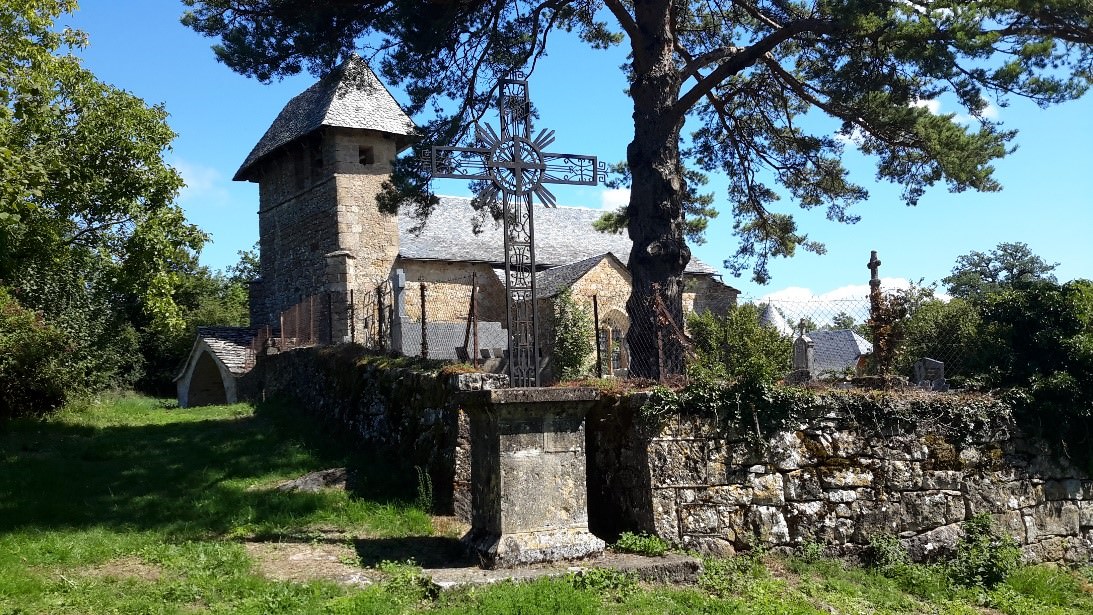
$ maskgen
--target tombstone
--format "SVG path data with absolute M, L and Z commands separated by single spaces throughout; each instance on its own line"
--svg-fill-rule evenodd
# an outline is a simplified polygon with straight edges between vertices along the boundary
M 944 362 L 929 358 L 922 358 L 914 364 L 914 378 L 915 384 L 921 388 L 936 391 L 947 391 L 949 387 L 945 379 L 944 368 Z
M 815 345 L 812 339 L 805 334 L 802 327 L 801 332 L 794 342 L 793 347 L 793 369 L 786 379 L 787 384 L 805 384 L 812 381 L 815 364 Z

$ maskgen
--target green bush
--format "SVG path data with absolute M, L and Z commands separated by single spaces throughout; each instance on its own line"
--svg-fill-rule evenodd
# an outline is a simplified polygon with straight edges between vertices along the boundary
M 909 555 L 897 537 L 886 534 L 872 536 L 863 554 L 863 563 L 868 567 L 883 571 L 892 569 L 909 563 Z
M 39 415 L 53 411 L 86 390 L 80 370 L 71 364 L 71 340 L 59 329 L 48 322 L 40 315 L 23 307 L 9 293 L 7 289 L 0 287 L 0 420 L 21 416 Z
M 792 341 L 784 337 L 775 329 L 761 325 L 759 321 L 760 310 L 756 305 L 744 304 L 733 308 L 723 316 L 707 312 L 692 314 L 688 317 L 688 330 L 695 344 L 698 356 L 693 371 L 716 378 L 732 378 L 758 383 L 774 383 L 790 370 L 792 354 Z
M 595 335 L 593 319 L 588 309 L 576 303 L 570 290 L 566 289 L 559 294 L 555 303 L 553 360 L 558 377 L 563 380 L 573 380 L 587 375 L 594 350 Z
M 964 534 L 958 543 L 955 557 L 949 564 L 950 575 L 954 582 L 964 585 L 991 588 L 1004 581 L 1008 575 L 1017 569 L 1020 561 L 1020 551 L 1015 540 L 1010 536 L 1003 533 L 996 528 L 989 514 L 981 512 L 963 523 Z
M 660 556 L 665 554 L 669 548 L 669 544 L 664 540 L 658 536 L 642 533 L 636 534 L 629 532 L 623 532 L 614 546 L 615 549 L 622 552 L 651 556 Z

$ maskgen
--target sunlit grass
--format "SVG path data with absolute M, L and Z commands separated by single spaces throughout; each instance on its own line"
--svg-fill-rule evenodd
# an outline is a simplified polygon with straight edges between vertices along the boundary
M 615 613 L 628 615 L 674 613 L 812 614 L 816 613 L 1093 614 L 1093 568 L 1074 570 L 1045 566 L 1020 568 L 992 590 L 953 586 L 942 568 L 912 565 L 883 573 L 830 560 L 757 555 L 708 560 L 702 582 L 696 587 L 646 586 L 605 574 L 577 581 L 564 577 L 525 583 L 505 583 L 446 592 L 422 591 L 413 566 L 383 564 L 384 559 L 404 561 L 408 552 L 443 561 L 455 542 L 433 534 L 429 516 L 415 504 L 416 474 L 378 453 L 360 454 L 354 447 L 318 430 L 308 418 L 288 404 L 236 405 L 182 410 L 167 402 L 127 394 L 41 420 L 0 425 L 0 614 L 171 613 L 523 613 Z M 302 583 L 274 581 L 260 575 L 245 546 L 245 540 L 322 540 L 331 534 L 358 540 L 354 561 L 388 571 L 371 571 L 378 583 L 363 589 L 322 581 Z M 314 470 L 345 465 L 357 471 L 360 485 L 348 492 L 282 493 L 272 486 Z

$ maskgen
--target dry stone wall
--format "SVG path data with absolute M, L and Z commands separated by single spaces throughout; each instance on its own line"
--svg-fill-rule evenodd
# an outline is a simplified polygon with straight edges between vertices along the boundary
M 643 399 L 633 398 L 600 408 L 589 418 L 590 516 L 593 530 L 608 537 L 622 530 L 644 529 L 685 547 L 725 554 L 758 543 L 777 548 L 792 548 L 814 540 L 847 554 L 859 553 L 877 534 L 899 536 L 914 558 L 925 561 L 951 551 L 960 535 L 960 524 L 979 512 L 989 513 L 1001 527 L 1018 540 L 1028 561 L 1088 561 L 1093 547 L 1093 481 L 1040 443 L 1021 436 L 1011 419 L 995 420 L 990 427 L 960 438 L 939 435 L 937 424 L 908 422 L 869 428 L 849 412 L 824 412 L 777 431 L 732 430 L 708 416 L 676 416 L 655 427 L 643 425 L 638 413 Z
M 499 388 L 508 382 L 504 375 L 480 373 L 443 375 L 426 365 L 390 366 L 391 357 L 370 355 L 358 346 L 347 344 L 340 346 L 298 349 L 261 357 L 256 367 L 244 379 L 244 395 L 251 400 L 288 398 L 329 429 L 349 434 L 363 446 L 387 448 L 409 465 L 426 469 L 432 482 L 435 508 L 442 512 L 451 512 L 464 519 L 470 518 L 470 434 L 466 414 L 454 403 L 457 392 Z
M 960 523 L 979 513 L 987 513 L 1020 543 L 1028 561 L 1088 562 L 1093 551 L 1093 480 L 1043 442 L 1023 435 L 1000 403 L 971 400 L 978 419 L 962 416 L 963 398 L 920 392 L 890 417 L 876 412 L 864 393 L 840 406 L 829 398 L 803 403 L 781 418 L 731 407 L 707 407 L 705 413 L 686 411 L 651 420 L 642 410 L 650 394 L 601 395 L 587 417 L 586 436 L 589 529 L 601 538 L 612 539 L 622 531 L 651 531 L 677 544 L 708 552 L 729 553 L 761 543 L 776 549 L 791 549 L 815 540 L 845 554 L 858 554 L 875 535 L 897 535 L 917 560 L 929 560 L 951 551 L 960 535 Z M 467 419 L 459 404 L 459 392 L 504 387 L 505 377 L 491 374 L 442 375 L 427 364 L 367 355 L 359 346 L 300 349 L 262 358 L 243 384 L 250 399 L 289 396 L 318 420 L 358 437 L 363 446 L 386 446 L 408 464 L 428 468 L 438 508 L 470 519 L 471 444 Z

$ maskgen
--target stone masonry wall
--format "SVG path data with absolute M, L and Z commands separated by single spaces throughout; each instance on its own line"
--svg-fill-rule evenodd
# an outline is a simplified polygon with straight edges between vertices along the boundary
M 718 427 L 710 417 L 675 417 L 657 428 L 643 427 L 637 415 L 643 399 L 639 396 L 600 406 L 589 419 L 589 474 L 591 530 L 607 539 L 625 530 L 649 530 L 677 544 L 707 552 L 730 553 L 758 541 L 776 548 L 790 548 L 815 540 L 848 555 L 859 552 L 874 535 L 897 535 L 917 560 L 928 560 L 951 549 L 960 535 L 960 523 L 984 511 L 1019 542 L 1028 561 L 1088 562 L 1093 548 L 1093 480 L 1056 457 L 1041 444 L 1020 436 L 1011 420 L 959 442 L 912 423 L 885 430 L 866 429 L 849 413 L 820 414 L 787 429 L 763 434 L 763 438 Z
M 406 280 L 405 311 L 409 318 L 419 320 L 421 315 L 420 283 L 426 283 L 426 303 L 428 320 L 435 322 L 463 322 L 467 317 L 470 299 L 472 273 L 477 273 L 478 293 L 476 299 L 479 321 L 506 322 L 505 303 L 505 290 L 489 263 L 405 260 L 400 259 L 395 267 L 404 269 Z
M 390 161 L 395 155 L 395 143 L 388 136 L 371 131 L 327 129 L 283 147 L 263 161 L 259 178 L 259 232 L 262 285 L 260 320 L 251 324 L 274 324 L 277 313 L 309 297 L 325 291 L 344 292 L 353 289 L 359 294 L 374 291 L 377 285 L 389 278 L 398 250 L 397 217 L 379 211 L 374 198 L 390 172 Z M 325 275 L 325 254 L 347 251 L 353 257 L 353 267 L 344 283 L 346 288 L 331 288 Z
M 493 389 L 508 381 L 504 375 L 475 373 L 444 376 L 435 369 L 387 366 L 390 357 L 369 355 L 358 346 L 347 344 L 333 347 L 306 348 L 260 357 L 258 364 L 245 378 L 244 395 L 253 400 L 281 397 L 291 399 L 305 411 L 332 429 L 350 433 L 365 446 L 388 448 L 410 465 L 426 469 L 432 481 L 435 507 L 438 511 L 451 512 L 464 519 L 470 516 L 470 434 L 466 415 L 453 401 L 458 391 Z

